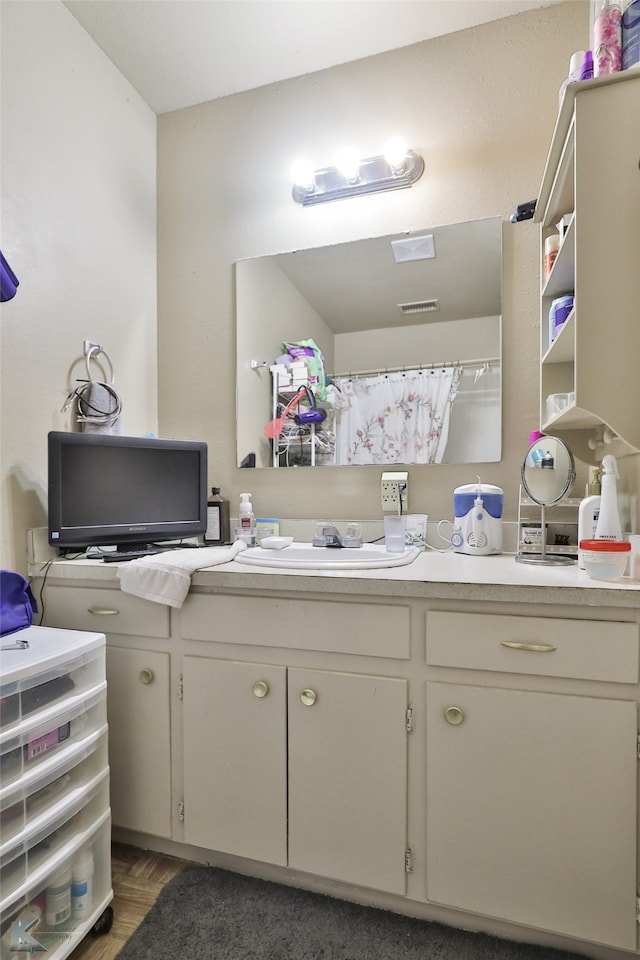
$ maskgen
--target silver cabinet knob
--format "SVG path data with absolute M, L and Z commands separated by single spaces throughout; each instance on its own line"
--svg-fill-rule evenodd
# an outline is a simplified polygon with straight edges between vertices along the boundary
M 119 609 L 113 608 L 89 607 L 88 611 L 91 615 L 100 616 L 114 616 L 120 613 Z
M 260 698 L 266 697 L 269 692 L 269 684 L 262 680 L 257 681 L 253 684 L 252 691 L 255 697 Z
M 447 722 L 452 725 L 458 725 L 462 723 L 464 719 L 464 714 L 461 708 L 454 706 L 449 706 L 444 710 L 444 715 Z
M 152 683 L 154 679 L 154 671 L 150 668 L 145 668 L 140 671 L 139 678 L 140 682 L 145 685 L 148 685 Z
M 313 706 L 317 699 L 317 695 L 315 691 L 309 688 L 302 690 L 300 695 L 300 699 L 303 705 L 308 706 Z

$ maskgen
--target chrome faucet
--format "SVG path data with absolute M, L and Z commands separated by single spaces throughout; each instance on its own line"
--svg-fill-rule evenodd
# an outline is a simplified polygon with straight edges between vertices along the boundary
M 326 525 L 322 527 L 322 535 L 314 537 L 312 542 L 313 546 L 332 548 L 353 548 L 362 546 L 362 539 L 358 537 L 347 537 L 341 535 L 335 526 L 331 525 Z

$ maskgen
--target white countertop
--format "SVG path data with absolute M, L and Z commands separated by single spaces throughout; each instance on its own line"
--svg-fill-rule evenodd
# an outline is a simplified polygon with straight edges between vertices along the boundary
M 559 603 L 640 609 L 640 581 L 623 578 L 613 581 L 596 581 L 576 565 L 546 566 L 518 563 L 511 554 L 483 557 L 427 551 L 410 564 L 394 568 L 359 570 L 300 570 L 249 566 L 234 561 L 196 572 L 192 578 L 192 590 L 246 590 L 351 594 L 405 597 Z M 47 572 L 47 579 L 83 581 L 108 585 L 118 579 L 118 564 L 85 559 L 61 560 L 52 561 Z M 45 564 L 31 564 L 31 577 L 43 570 Z

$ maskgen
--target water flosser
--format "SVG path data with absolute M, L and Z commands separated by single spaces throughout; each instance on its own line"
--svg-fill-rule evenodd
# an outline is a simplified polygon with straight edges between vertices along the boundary
M 605 455 L 602 460 L 601 493 L 600 509 L 595 534 L 595 539 L 615 540 L 619 541 L 623 540 L 617 501 L 617 486 L 616 482 L 619 477 L 615 456 Z
M 472 522 L 472 528 L 468 538 L 469 545 L 485 552 L 485 548 L 489 547 L 489 539 L 486 530 L 486 514 L 484 508 L 484 504 L 481 493 L 481 486 L 480 477 L 478 477 L 478 489 L 474 504 Z

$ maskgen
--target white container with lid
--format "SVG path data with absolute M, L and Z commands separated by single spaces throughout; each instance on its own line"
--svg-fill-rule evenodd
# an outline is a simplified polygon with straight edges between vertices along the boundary
M 591 578 L 603 580 L 611 580 L 621 578 L 624 573 L 631 550 L 631 543 L 627 541 L 617 541 L 593 539 L 579 541 L 579 548 L 582 554 L 585 569 Z
M 66 864 L 51 875 L 46 889 L 45 902 L 45 921 L 48 926 L 56 926 L 68 920 L 71 915 L 71 893 L 72 871 L 70 864 Z

